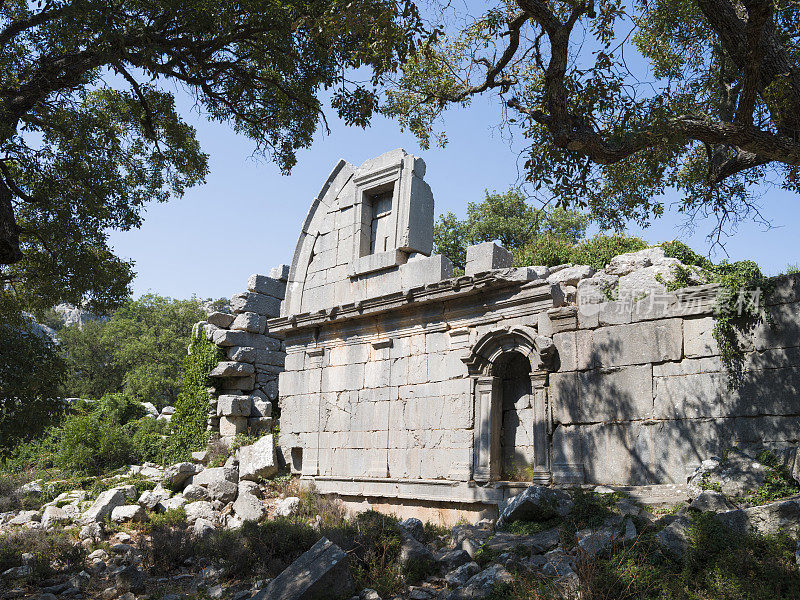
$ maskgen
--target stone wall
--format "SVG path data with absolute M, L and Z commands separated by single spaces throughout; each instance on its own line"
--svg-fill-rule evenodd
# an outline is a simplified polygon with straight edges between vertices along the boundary
M 232 296 L 230 304 L 232 313 L 213 313 L 204 321 L 196 324 L 195 335 L 202 335 L 225 351 L 225 358 L 209 374 L 216 384 L 211 390 L 208 425 L 209 430 L 218 432 L 223 439 L 230 439 L 236 435 L 244 433 L 257 434 L 271 432 L 273 427 L 273 403 L 278 399 L 278 374 L 284 369 L 285 347 L 282 341 L 270 333 L 266 320 L 279 316 L 281 302 L 284 297 L 289 267 L 282 265 L 271 270 L 269 276 L 255 274 L 248 279 L 248 291 Z

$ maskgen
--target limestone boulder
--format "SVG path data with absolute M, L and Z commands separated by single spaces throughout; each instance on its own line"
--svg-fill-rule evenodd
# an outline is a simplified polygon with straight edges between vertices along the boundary
M 731 497 L 740 497 L 748 495 L 756 491 L 766 479 L 767 473 L 767 468 L 756 460 L 745 453 L 736 449 L 731 449 L 724 460 L 714 458 L 703 461 L 700 466 L 692 475 L 689 480 L 689 487 L 699 494 L 702 488 L 716 488 L 726 496 Z
M 235 315 L 227 313 L 217 312 L 211 312 L 206 319 L 207 322 L 212 324 L 217 327 L 225 329 L 229 328 L 235 319 Z
M 116 523 L 135 522 L 141 522 L 147 520 L 147 514 L 144 508 L 138 504 L 134 505 L 127 505 L 116 507 L 112 510 L 110 517 L 112 522 Z
M 450 600 L 484 599 L 490 597 L 494 588 L 499 584 L 513 582 L 513 577 L 502 565 L 492 565 L 473 576 L 467 581 L 464 587 L 456 590 L 447 597 Z
M 460 587 L 465 585 L 470 578 L 480 572 L 480 566 L 474 562 L 468 562 L 452 570 L 445 575 L 445 582 L 451 587 Z
M 732 529 L 740 533 L 751 531 L 763 534 L 772 535 L 780 533 L 785 533 L 792 536 L 797 536 L 800 531 L 800 496 L 791 499 L 783 500 L 759 506 L 743 509 L 721 512 L 716 515 L 717 520 Z
M 643 268 L 658 264 L 666 258 L 663 248 L 659 247 L 653 247 L 638 251 L 621 254 L 613 258 L 605 268 L 605 272 L 611 275 L 624 276 Z
M 279 517 L 287 517 L 295 513 L 299 507 L 301 498 L 290 496 L 279 501 L 275 508 L 275 515 Z
M 68 523 L 71 519 L 67 512 L 63 508 L 52 505 L 46 507 L 42 513 L 41 520 L 42 527 L 47 528 L 59 524 Z
M 580 281 L 587 278 L 592 277 L 595 271 L 591 266 L 585 265 L 576 265 L 561 269 L 551 273 L 547 278 L 548 283 L 572 286 L 577 287 Z
M 165 489 L 159 484 L 154 489 L 143 492 L 138 499 L 138 504 L 139 504 L 148 510 L 155 510 L 158 505 L 172 496 L 170 491 Z
M 11 525 L 23 525 L 30 522 L 38 522 L 42 519 L 38 511 L 32 510 L 22 511 L 7 522 Z
M 255 495 L 241 488 L 240 491 L 233 505 L 233 511 L 238 520 L 242 522 L 251 521 L 257 522 L 263 518 L 266 513 L 266 508 L 259 498 Z
M 188 462 L 180 462 L 167 467 L 164 473 L 163 486 L 169 489 L 178 491 L 182 489 L 189 480 L 192 477 L 203 470 L 203 466 Z
M 498 527 L 504 524 L 519 520 L 528 521 L 543 521 L 557 516 L 564 517 L 572 510 L 573 502 L 569 495 L 563 491 L 536 485 L 531 485 L 523 492 L 505 501 L 500 508 L 500 516 L 498 520 Z
M 412 537 L 418 541 L 424 543 L 425 539 L 425 535 L 424 526 L 420 519 L 413 518 L 409 518 L 400 522 L 399 525 L 403 534 L 407 536 Z
M 184 488 L 183 493 L 184 497 L 191 501 L 204 500 L 209 500 L 209 491 L 204 487 L 197 485 L 193 484 L 189 484 Z
M 233 483 L 238 483 L 239 476 L 238 471 L 235 467 L 228 467 L 224 466 L 205 469 L 196 475 L 192 477 L 191 482 L 192 485 L 208 487 L 211 483 L 222 481 L 227 481 Z
M 176 495 L 162 501 L 157 505 L 156 509 L 161 512 L 165 512 L 169 510 L 174 510 L 179 508 L 185 505 L 189 501 L 181 494 L 176 494 Z
M 184 506 L 188 523 L 193 524 L 198 519 L 204 519 L 212 522 L 216 521 L 216 517 L 213 505 L 207 501 L 198 501 L 189 503 Z
M 236 497 L 238 490 L 237 484 L 227 480 L 223 479 L 210 482 L 206 487 L 208 497 L 212 500 L 216 500 L 225 503 L 233 501 Z
M 424 544 L 409 536 L 403 536 L 400 549 L 399 562 L 405 568 L 412 566 L 432 566 L 436 561 L 435 557 L 430 549 Z
M 684 516 L 675 519 L 655 536 L 656 541 L 662 548 L 666 552 L 676 558 L 682 557 L 685 552 L 689 542 L 689 530 L 691 526 L 691 520 Z
M 721 512 L 735 510 L 736 507 L 722 493 L 711 490 L 705 490 L 691 502 L 689 508 L 699 512 Z
M 351 597 L 355 588 L 349 569 L 347 554 L 325 537 L 303 554 L 263 589 L 253 596 L 253 600 L 343 600 Z
M 260 478 L 268 478 L 274 476 L 278 470 L 273 434 L 260 437 L 254 444 L 240 448 L 237 452 L 237 457 L 239 461 L 239 475 L 240 479 L 254 481 Z
M 103 521 L 110 516 L 114 508 L 128 504 L 125 492 L 121 489 L 117 488 L 112 488 L 101 493 L 90 507 L 81 518 L 81 523 L 86 524 Z

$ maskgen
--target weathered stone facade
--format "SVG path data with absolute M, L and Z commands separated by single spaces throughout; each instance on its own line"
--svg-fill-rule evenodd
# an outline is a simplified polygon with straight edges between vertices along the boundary
M 712 333 L 716 286 L 703 285 L 666 293 L 663 283 L 677 263 L 657 247 L 617 257 L 599 274 L 584 265 L 512 268 L 510 253 L 490 242 L 468 248 L 466 274 L 454 277 L 449 259 L 431 255 L 433 201 L 422 160 L 397 149 L 356 168 L 342 160 L 332 172 L 306 218 L 294 255 L 280 317 L 269 320 L 259 342 L 231 341 L 231 360 L 254 365 L 254 377 L 242 366 L 223 367 L 241 380 L 259 383 L 259 361 L 240 360 L 247 347 L 285 350 L 285 369 L 280 374 L 280 445 L 291 468 L 323 492 L 337 494 L 350 502 L 397 512 L 413 507 L 418 516 L 442 520 L 489 511 L 530 482 L 632 484 L 684 482 L 702 460 L 732 445 L 762 444 L 783 446 L 800 440 L 800 278 L 788 277 L 771 297 L 774 322 L 749 332 L 744 381 L 738 391 L 730 391 Z M 217 343 L 231 332 L 211 335 Z

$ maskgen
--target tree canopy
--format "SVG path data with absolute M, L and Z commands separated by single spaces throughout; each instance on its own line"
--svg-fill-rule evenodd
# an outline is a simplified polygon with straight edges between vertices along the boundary
M 620 229 L 630 218 L 643 225 L 664 210 L 661 194 L 670 186 L 681 193 L 680 207 L 690 218 L 704 213 L 718 216 L 716 234 L 740 219 L 754 217 L 765 182 L 798 193 L 800 158 L 800 4 L 795 0 L 553 0 L 511 0 L 497 3 L 482 15 L 466 18 L 462 27 L 449 23 L 448 36 L 412 55 L 390 95 L 386 110 L 417 134 L 424 145 L 446 142 L 446 134 L 436 128 L 437 119 L 447 107 L 467 105 L 476 94 L 496 93 L 501 101 L 501 117 L 507 126 L 520 129 L 529 144 L 524 158 L 525 177 L 544 195 L 564 205 L 587 207 L 602 225 Z
M 532 242 L 534 238 L 545 235 L 573 244 L 584 236 L 590 219 L 578 211 L 557 208 L 548 211 L 531 206 L 526 200 L 525 196 L 514 188 L 503 194 L 486 191 L 484 201 L 468 203 L 466 220 L 460 220 L 451 212 L 440 215 L 434 227 L 435 252 L 447 256 L 452 261 L 455 268 L 463 270 L 466 262 L 466 249 L 468 245 L 489 241 L 499 241 L 502 246 L 515 254 Z
M 375 86 L 406 54 L 422 32 L 416 8 L 409 0 L 238 1 L 175 0 L 6 0 L 0 7 L 0 285 L 24 306 L 39 310 L 63 301 L 102 312 L 128 297 L 133 264 L 114 255 L 107 243 L 108 230 L 138 228 L 147 202 L 166 200 L 203 181 L 209 165 L 192 128 L 178 114 L 171 88 L 184 87 L 210 119 L 226 123 L 255 141 L 259 151 L 274 159 L 285 172 L 295 164 L 297 150 L 309 145 L 319 124 L 326 121 L 320 94 L 327 89 L 334 109 L 348 124 L 365 126 L 376 106 Z M 349 72 L 369 73 L 365 82 L 349 81 Z
M 176 402 L 180 388 L 180 369 L 186 355 L 193 325 L 207 316 L 196 299 L 180 300 L 149 294 L 134 300 L 129 300 L 116 310 L 108 320 L 90 322 L 81 326 L 65 327 L 58 332 L 61 355 L 67 367 L 67 376 L 63 386 L 64 395 L 93 399 L 98 399 L 108 394 L 120 393 L 142 402 L 148 401 L 159 407 Z

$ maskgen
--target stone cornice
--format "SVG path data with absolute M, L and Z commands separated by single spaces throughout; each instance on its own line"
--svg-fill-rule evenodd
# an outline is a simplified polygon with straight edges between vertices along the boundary
M 535 273 L 524 268 L 511 268 L 490 271 L 469 276 L 455 277 L 421 287 L 413 288 L 362 300 L 358 302 L 335 306 L 321 311 L 286 316 L 269 320 L 267 326 L 269 334 L 281 336 L 291 331 L 295 331 L 370 317 L 412 306 L 418 306 L 438 302 L 443 302 L 468 296 L 480 294 L 487 290 L 493 290 L 513 286 L 540 288 L 542 299 L 551 297 L 555 294 L 561 296 L 559 287 L 542 279 L 534 279 Z

